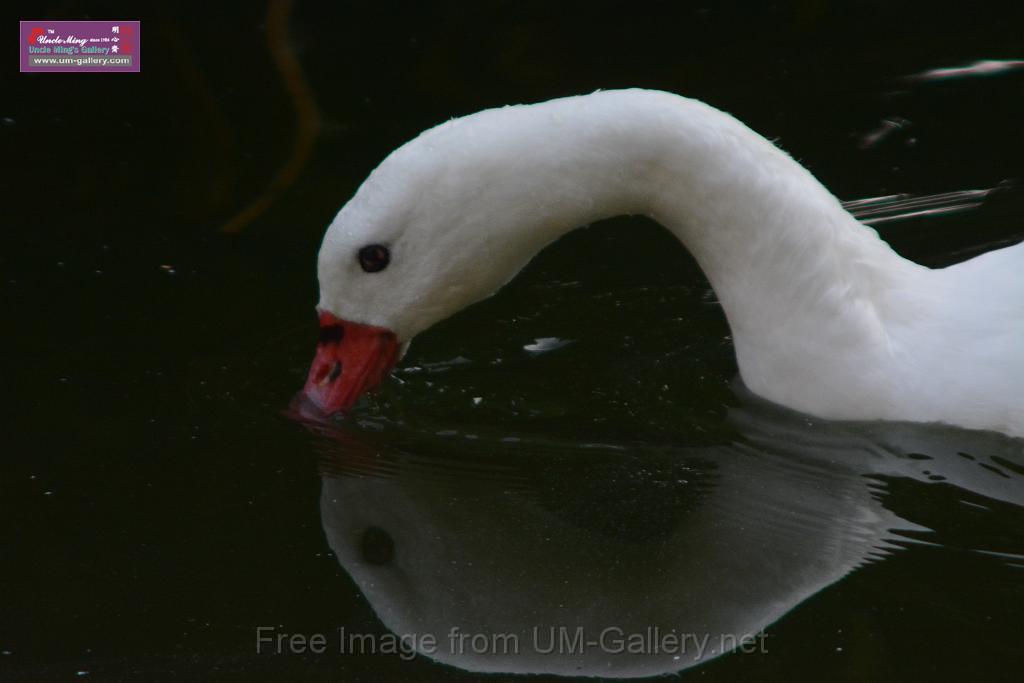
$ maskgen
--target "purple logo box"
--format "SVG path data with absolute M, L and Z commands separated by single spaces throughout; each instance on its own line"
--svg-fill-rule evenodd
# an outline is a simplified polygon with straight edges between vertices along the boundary
M 140 47 L 141 43 L 140 21 L 39 21 L 20 21 L 20 71 L 33 73 L 44 72 L 139 72 L 141 67 Z

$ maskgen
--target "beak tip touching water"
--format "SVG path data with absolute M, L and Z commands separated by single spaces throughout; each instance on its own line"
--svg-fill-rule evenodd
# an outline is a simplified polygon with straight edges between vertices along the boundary
M 320 315 L 320 336 L 315 356 L 302 393 L 306 399 L 326 415 L 350 410 L 362 394 L 376 387 L 385 378 L 399 358 L 400 345 L 395 334 L 384 328 L 347 321 L 322 311 Z

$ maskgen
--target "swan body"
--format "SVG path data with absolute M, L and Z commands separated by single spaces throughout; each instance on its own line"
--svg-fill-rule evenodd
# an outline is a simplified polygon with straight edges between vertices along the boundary
M 621 214 L 645 214 L 665 226 L 690 250 L 713 286 L 731 327 L 741 378 L 754 393 L 785 406 L 826 419 L 933 421 L 1024 436 L 1024 243 L 1004 248 L 943 269 L 930 269 L 899 256 L 872 229 L 858 222 L 822 184 L 787 154 L 731 116 L 698 101 L 663 92 L 633 88 L 488 110 L 438 125 L 394 151 L 377 167 L 328 227 L 318 259 L 321 324 L 375 340 L 321 344 L 305 393 L 326 409 L 345 407 L 383 375 L 415 334 L 494 292 L 516 275 L 539 250 L 573 228 Z M 358 255 L 365 245 L 385 245 L 391 261 L 379 272 L 363 272 Z

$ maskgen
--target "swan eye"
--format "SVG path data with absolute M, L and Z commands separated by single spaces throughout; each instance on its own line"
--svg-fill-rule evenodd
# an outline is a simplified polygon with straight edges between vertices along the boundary
M 394 555 L 394 542 L 391 536 L 385 530 L 375 526 L 370 526 L 363 531 L 360 541 L 360 553 L 365 561 L 372 565 L 381 566 L 389 563 Z
M 388 248 L 379 244 L 373 244 L 361 248 L 358 253 L 358 260 L 362 269 L 368 273 L 373 273 L 378 272 L 386 268 L 390 261 L 390 254 Z

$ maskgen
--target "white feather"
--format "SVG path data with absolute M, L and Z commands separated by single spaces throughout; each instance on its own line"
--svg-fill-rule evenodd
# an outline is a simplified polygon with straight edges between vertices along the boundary
M 870 228 L 856 221 L 806 169 L 734 118 L 701 102 L 658 91 L 620 90 L 484 111 L 437 126 L 393 152 L 370 176 L 329 227 L 319 256 L 320 307 L 343 318 L 393 329 L 403 341 L 502 287 L 543 247 L 574 227 L 619 214 L 645 214 L 665 225 L 688 247 L 711 281 L 731 325 L 741 376 L 753 392 L 783 405 L 825 418 L 933 421 L 1024 436 L 1024 245 L 1011 246 L 945 269 L 933 270 L 901 258 Z M 384 272 L 362 273 L 354 254 L 372 242 L 389 245 L 393 261 Z

